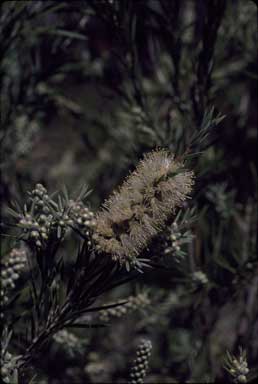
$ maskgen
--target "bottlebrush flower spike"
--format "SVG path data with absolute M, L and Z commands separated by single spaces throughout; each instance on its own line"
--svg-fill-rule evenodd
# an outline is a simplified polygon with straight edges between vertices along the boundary
M 187 171 L 184 166 L 183 162 L 177 160 L 167 150 L 155 150 L 145 155 L 143 160 L 139 164 L 134 172 L 130 174 L 119 189 L 110 196 L 96 216 L 96 223 L 95 232 L 93 238 L 95 240 L 97 250 L 110 254 L 112 258 L 121 264 L 132 265 L 137 261 L 137 257 L 141 252 L 149 243 L 151 239 L 163 229 L 167 220 L 175 213 L 175 209 L 181 206 L 184 201 L 188 196 L 192 189 L 194 175 L 192 171 Z

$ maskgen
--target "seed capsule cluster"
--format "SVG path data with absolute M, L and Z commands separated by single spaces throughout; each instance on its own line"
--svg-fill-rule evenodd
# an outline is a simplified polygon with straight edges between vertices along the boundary
M 136 352 L 136 358 L 133 362 L 130 372 L 129 377 L 129 384 L 139 384 L 143 383 L 143 380 L 147 373 L 149 363 L 149 359 L 151 354 L 152 346 L 152 344 L 150 340 L 142 340 L 139 345 Z
M 107 322 L 111 320 L 113 318 L 119 318 L 127 314 L 135 311 L 138 309 L 144 308 L 148 305 L 150 304 L 150 300 L 146 293 L 141 293 L 136 296 L 129 296 L 126 300 L 127 302 L 123 305 L 112 308 L 105 309 L 100 311 L 99 314 L 99 319 L 102 321 Z

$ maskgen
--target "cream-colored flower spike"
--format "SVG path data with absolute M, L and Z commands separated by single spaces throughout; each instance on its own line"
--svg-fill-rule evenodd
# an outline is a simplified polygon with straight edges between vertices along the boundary
M 187 171 L 184 167 L 184 163 L 175 159 L 168 151 L 162 150 L 155 150 L 145 155 L 143 160 L 139 164 L 134 172 L 130 174 L 119 189 L 110 196 L 96 216 L 96 225 L 93 237 L 95 241 L 97 250 L 110 254 L 113 259 L 118 261 L 121 265 L 130 263 L 132 265 L 141 251 L 148 245 L 152 238 L 160 232 L 164 227 L 167 220 L 175 213 L 175 209 L 181 206 L 184 201 L 189 195 L 192 189 L 194 175 L 192 171 Z

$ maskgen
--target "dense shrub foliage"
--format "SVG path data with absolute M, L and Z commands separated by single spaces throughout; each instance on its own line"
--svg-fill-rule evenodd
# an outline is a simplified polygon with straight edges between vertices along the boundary
M 2 1 L 1 6 L 1 187 L 1 381 L 12 384 L 113 383 L 255 382 L 258 376 L 258 323 L 257 178 L 256 160 L 257 144 L 257 0 L 124 0 L 38 1 Z

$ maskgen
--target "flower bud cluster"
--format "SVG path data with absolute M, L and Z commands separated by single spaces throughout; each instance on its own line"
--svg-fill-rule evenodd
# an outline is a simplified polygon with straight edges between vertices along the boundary
M 71 228 L 75 228 L 84 235 L 88 236 L 95 225 L 94 214 L 85 206 L 81 200 L 74 201 L 59 195 L 58 198 L 58 204 L 49 196 L 45 187 L 41 184 L 36 184 L 35 188 L 30 193 L 29 210 L 25 204 L 24 214 L 19 214 L 20 219 L 18 225 L 18 226 L 22 228 L 27 240 L 38 248 L 44 247 L 52 234 L 56 234 L 59 239 L 64 236 L 69 227 Z
M 93 212 L 89 210 L 89 208 L 84 205 L 82 201 L 76 201 L 70 200 L 69 202 L 69 206 L 68 215 L 70 220 L 72 220 L 72 225 L 74 225 L 82 232 L 86 235 L 89 235 L 89 231 L 93 229 L 95 229 L 94 228 L 96 224 L 94 217 L 94 213 Z
M 163 250 L 164 255 L 170 255 L 175 257 L 175 261 L 179 262 L 186 254 L 186 253 L 183 248 L 185 244 L 190 244 L 193 239 L 193 235 L 191 231 L 189 230 L 182 230 L 177 223 L 178 222 L 173 222 L 169 231 L 165 238 L 165 245 L 164 252 Z
M 15 370 L 15 362 L 14 358 L 12 354 L 6 351 L 5 353 L 1 353 L 1 359 L 0 363 L 1 369 L 1 376 L 2 382 L 8 384 L 13 382 Z
M 234 214 L 235 208 L 235 194 L 236 194 L 234 190 L 229 190 L 228 187 L 227 183 L 217 183 L 215 184 L 210 186 L 207 191 L 206 194 L 207 199 L 214 205 L 215 209 L 222 219 L 228 219 Z
M 197 285 L 201 285 L 203 286 L 207 284 L 208 284 L 209 280 L 206 274 L 202 271 L 195 271 L 192 275 L 192 279 L 193 283 Z
M 78 337 L 64 329 L 59 331 L 53 336 L 54 341 L 65 347 L 70 349 L 74 349 L 78 347 L 79 341 Z
M 15 288 L 15 284 L 16 280 L 18 280 L 20 276 L 21 270 L 23 270 L 27 262 L 26 251 L 14 248 L 10 253 L 8 257 L 4 262 L 1 269 L 1 287 L 0 292 L 1 306 L 7 304 L 9 299 L 8 296 L 8 290 Z M 1 318 L 3 315 L 1 312 Z
M 85 373 L 89 376 L 91 382 L 95 383 L 97 382 L 101 382 L 105 383 L 108 382 L 110 366 L 108 361 L 105 361 L 100 355 L 95 352 L 90 352 L 87 357 L 87 363 L 84 368 Z
M 37 207 L 39 207 L 43 208 L 46 202 L 50 201 L 50 197 L 49 196 L 46 188 L 41 184 L 36 184 L 35 188 L 34 188 L 30 194 Z
M 48 240 L 50 234 L 52 223 L 53 217 L 51 214 L 47 215 L 43 213 L 38 216 L 39 217 L 33 217 L 31 214 L 27 213 L 22 217 L 19 222 L 19 226 L 23 228 L 24 233 L 27 235 L 29 241 L 30 241 L 38 247 L 40 248 L 43 246 L 44 242 Z
M 14 288 L 15 286 L 15 281 L 19 278 L 19 274 L 22 269 L 23 269 L 25 265 L 27 260 L 26 256 L 26 252 L 23 250 L 18 249 L 14 248 L 9 255 L 8 259 L 4 262 L 4 266 L 1 271 L 1 283 L 3 288 L 8 288 L 6 289 Z
M 93 378 L 98 377 L 100 377 L 100 375 L 103 375 L 104 368 L 104 364 L 101 362 L 95 361 L 97 362 L 91 362 L 86 365 L 84 369 L 87 374 L 91 377 Z
M 151 354 L 152 346 L 152 344 L 150 340 L 142 340 L 139 345 L 136 352 L 136 358 L 133 362 L 132 366 L 130 370 L 129 380 L 129 384 L 138 384 L 143 383 L 143 380 L 147 373 L 149 363 L 149 359 Z
M 225 367 L 229 373 L 234 379 L 234 382 L 239 383 L 245 383 L 247 382 L 247 378 L 246 376 L 248 375 L 249 371 L 248 365 L 246 357 L 246 352 L 244 351 L 240 348 L 240 353 L 238 358 L 227 353 L 227 358 L 226 362 Z
M 128 300 L 125 304 L 112 308 L 105 309 L 100 311 L 99 314 L 99 319 L 102 321 L 106 322 L 110 321 L 111 318 L 119 318 L 127 314 L 135 311 L 139 309 L 144 308 L 148 305 L 150 304 L 150 300 L 147 294 L 143 292 L 144 293 L 141 293 L 136 296 L 129 296 Z
M 27 210 L 27 206 L 25 212 L 20 218 L 18 225 L 22 228 L 24 233 L 29 241 L 40 249 L 49 238 L 50 234 L 53 224 L 53 216 L 50 208 L 52 201 L 48 194 L 46 188 L 41 184 L 36 184 L 35 188 L 29 193 L 32 207 L 30 214 Z

